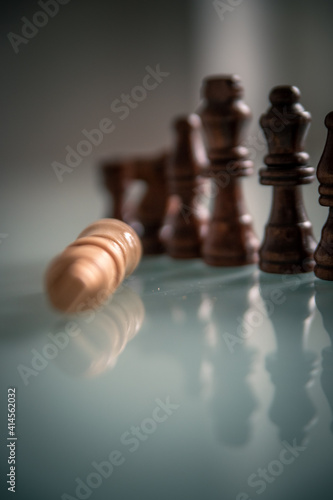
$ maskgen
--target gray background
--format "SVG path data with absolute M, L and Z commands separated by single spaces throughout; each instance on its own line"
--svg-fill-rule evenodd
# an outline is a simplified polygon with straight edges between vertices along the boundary
M 253 111 L 252 135 L 258 135 L 258 118 L 268 105 L 267 97 L 271 87 L 278 84 L 294 84 L 301 88 L 304 107 L 312 113 L 313 121 L 308 140 L 311 163 L 316 167 L 327 135 L 322 121 L 331 108 L 331 58 L 333 5 L 326 1 L 284 1 L 244 0 L 221 20 L 211 1 L 196 0 L 174 1 L 109 2 L 105 0 L 85 1 L 72 0 L 66 5 L 60 6 L 58 14 L 15 54 L 7 36 L 8 32 L 21 33 L 23 15 L 30 19 L 40 8 L 36 1 L 14 1 L 4 5 L 1 20 L 2 44 L 2 124 L 0 233 L 9 235 L 1 238 L 0 257 L 1 265 L 46 261 L 76 237 L 83 227 L 106 213 L 108 202 L 98 174 L 98 161 L 113 155 L 153 152 L 171 144 L 170 122 L 178 114 L 195 111 L 199 103 L 202 77 L 213 73 L 237 73 L 243 78 L 247 102 Z M 64 162 L 67 144 L 74 148 L 83 137 L 81 131 L 94 129 L 103 117 L 115 118 L 116 129 L 70 174 L 65 174 L 63 183 L 59 183 L 51 166 L 54 161 Z M 157 66 L 171 74 L 122 122 L 109 110 L 112 101 L 141 83 L 148 65 Z M 244 180 L 244 189 L 257 231 L 260 236 L 268 216 L 272 189 L 258 185 L 257 172 L 252 179 Z M 317 237 L 326 218 L 326 210 L 318 206 L 317 183 L 304 189 L 306 204 Z M 256 156 L 257 171 L 262 163 L 263 151 Z

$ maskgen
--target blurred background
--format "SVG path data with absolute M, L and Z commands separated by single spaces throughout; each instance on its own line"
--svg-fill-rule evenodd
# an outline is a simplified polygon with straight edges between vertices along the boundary
M 202 0 L 155 0 L 116 2 L 105 0 L 62 0 L 57 13 L 53 1 L 13 1 L 3 4 L 1 17 L 2 47 L 2 109 L 0 265 L 8 267 L 25 262 L 46 261 L 71 242 L 86 225 L 106 214 L 108 205 L 107 193 L 102 185 L 98 169 L 101 160 L 109 157 L 155 152 L 162 148 L 172 146 L 171 122 L 177 115 L 196 111 L 199 105 L 202 78 L 210 74 L 239 73 L 245 86 L 245 99 L 254 113 L 250 134 L 257 137 L 259 130 L 258 119 L 268 106 L 268 95 L 272 86 L 291 83 L 301 89 L 303 106 L 312 113 L 313 120 L 307 143 L 312 165 L 317 166 L 325 141 L 326 131 L 323 123 L 325 115 L 332 109 L 331 88 L 332 73 L 331 62 L 333 4 L 324 0 L 228 0 L 217 2 Z M 113 121 L 114 129 L 70 172 L 65 172 L 60 182 L 52 166 L 56 162 L 64 164 L 68 146 L 75 150 L 78 143 L 85 138 L 81 131 L 96 129 L 105 117 Z M 262 166 L 263 150 L 255 158 L 256 174 L 243 182 L 248 205 L 260 238 L 269 213 L 272 188 L 259 186 L 257 171 Z M 154 69 L 158 66 L 169 75 L 121 120 L 121 114 L 110 107 L 114 101 L 141 84 L 149 66 Z M 328 212 L 318 204 L 317 183 L 304 188 L 305 202 L 317 239 Z M 54 15 L 35 17 L 40 26 L 37 33 L 25 28 L 41 8 L 43 2 Z M 22 28 L 27 36 L 22 40 Z

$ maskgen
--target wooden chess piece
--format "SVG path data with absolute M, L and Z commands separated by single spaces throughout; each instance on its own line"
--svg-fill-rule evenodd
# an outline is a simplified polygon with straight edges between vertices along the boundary
M 187 117 L 180 117 L 173 123 L 176 134 L 176 143 L 175 148 L 167 163 L 166 172 L 170 202 L 176 202 L 168 204 L 173 207 L 168 214 L 162 231 L 167 253 L 174 258 L 195 258 L 200 256 L 200 228 L 201 224 L 198 203 L 199 181 L 199 169 L 205 164 L 205 155 L 199 134 L 200 126 L 200 119 L 197 115 L 193 114 Z
M 88 309 L 99 307 L 117 288 L 126 276 L 130 275 L 138 265 L 141 257 L 141 244 L 138 236 L 133 229 L 123 222 L 115 219 L 102 219 L 87 227 L 72 244 L 67 247 L 63 252 L 52 261 L 46 273 L 45 280 L 46 288 L 50 302 L 58 310 L 69 313 L 79 312 Z
M 142 244 L 144 254 L 158 254 L 164 252 L 164 247 L 160 237 L 160 232 L 164 219 L 166 211 L 168 196 L 166 181 L 166 164 L 168 156 L 164 153 L 157 157 L 149 158 L 142 158 L 132 161 L 130 166 L 132 178 L 142 180 L 146 183 L 147 189 L 143 198 L 133 212 L 126 218 L 126 222 L 133 227 L 140 237 Z
M 250 109 L 243 101 L 243 88 L 238 76 L 232 76 L 209 77 L 204 81 L 203 92 L 205 103 L 200 113 L 206 142 L 207 153 L 210 164 L 204 175 L 211 177 L 216 189 L 216 197 L 207 236 L 204 241 L 202 251 L 204 261 L 208 264 L 216 266 L 238 266 L 256 263 L 258 259 L 258 242 L 253 229 L 252 220 L 245 206 L 240 178 L 251 174 L 253 170 L 253 164 L 248 158 L 248 149 L 241 145 L 251 117 Z
M 329 207 L 329 212 L 327 220 L 322 230 L 321 238 L 315 253 L 315 260 L 316 264 L 314 272 L 318 278 L 325 280 L 333 281 L 333 111 L 326 116 L 325 122 L 328 132 L 326 144 L 317 169 L 317 176 L 320 183 L 319 190 L 320 195 L 319 202 L 322 206 Z
M 299 104 L 300 96 L 300 90 L 293 86 L 277 86 L 271 92 L 269 98 L 272 105 L 260 120 L 260 124 L 265 134 L 268 144 L 269 153 L 264 160 L 267 167 L 260 170 L 260 184 L 273 186 L 273 199 L 270 217 L 266 226 L 264 240 L 261 247 L 259 265 L 261 270 L 271 273 L 301 273 L 313 271 L 314 266 L 313 254 L 316 244 L 312 231 L 312 227 L 305 210 L 302 196 L 301 185 L 311 183 L 314 178 L 314 169 L 307 165 L 309 157 L 304 150 L 304 141 L 310 125 L 311 115 Z
M 108 217 L 123 220 L 123 207 L 126 190 L 126 185 L 129 174 L 126 161 L 118 160 L 103 162 L 101 168 L 104 184 L 111 196 L 112 206 L 109 211 Z

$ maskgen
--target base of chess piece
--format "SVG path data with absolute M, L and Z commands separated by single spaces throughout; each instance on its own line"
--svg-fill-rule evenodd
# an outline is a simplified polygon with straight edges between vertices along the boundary
M 203 244 L 203 258 L 206 263 L 213 266 L 241 266 L 254 264 L 258 262 L 258 253 L 259 243 L 254 231 L 251 217 L 246 209 L 240 182 L 240 177 L 230 177 L 227 188 L 218 187 L 219 192 L 216 198 L 212 218 L 208 228 L 208 235 Z
M 295 274 L 309 272 L 313 271 L 315 263 L 313 257 L 316 246 L 316 242 L 312 232 L 312 226 L 305 211 L 302 199 L 301 186 L 275 186 L 274 190 L 272 208 L 270 218 L 266 226 L 264 240 L 259 252 L 260 258 L 260 269 L 265 272 L 283 274 L 290 273 Z

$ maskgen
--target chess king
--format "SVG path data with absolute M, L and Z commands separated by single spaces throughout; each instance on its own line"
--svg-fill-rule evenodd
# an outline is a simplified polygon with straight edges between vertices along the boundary
M 205 101 L 200 113 L 209 163 L 203 174 L 212 179 L 217 190 L 207 236 L 203 244 L 202 252 L 204 261 L 209 265 L 218 266 L 239 266 L 256 263 L 258 259 L 258 250 L 259 244 L 253 229 L 251 217 L 246 208 L 241 185 L 241 177 L 250 175 L 253 171 L 253 163 L 248 159 L 249 151 L 242 145 L 251 117 L 251 111 L 242 99 L 244 92 L 239 76 L 234 75 L 205 78 L 203 86 L 203 94 Z

